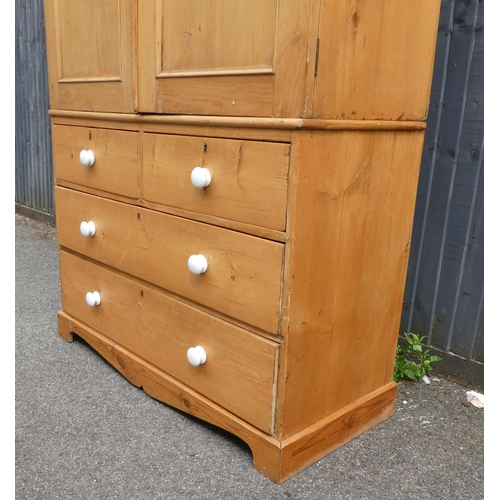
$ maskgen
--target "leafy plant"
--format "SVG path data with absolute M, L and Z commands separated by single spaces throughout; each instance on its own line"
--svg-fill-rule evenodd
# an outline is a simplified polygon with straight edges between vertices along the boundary
M 397 347 L 393 379 L 396 383 L 405 378 L 415 381 L 421 381 L 424 376 L 429 374 L 432 369 L 431 364 L 441 360 L 442 358 L 438 356 L 430 356 L 430 350 L 424 350 L 423 340 L 427 337 L 412 333 L 405 333 L 406 342 L 402 343 Z

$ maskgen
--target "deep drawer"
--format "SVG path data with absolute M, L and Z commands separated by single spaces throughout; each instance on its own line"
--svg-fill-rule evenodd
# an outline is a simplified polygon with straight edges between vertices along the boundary
M 212 138 L 181 136 L 146 133 L 142 138 L 143 156 L 143 196 L 144 200 L 277 230 L 285 231 L 286 213 L 287 185 L 290 146 L 286 144 Z M 206 169 L 210 174 L 210 184 L 205 187 L 195 187 L 192 181 L 193 170 L 198 167 Z
M 52 131 L 54 171 L 56 180 L 69 182 L 95 189 L 132 198 L 138 198 L 138 132 L 60 125 L 53 124 Z M 80 154 L 82 150 L 91 151 L 94 157 L 93 165 L 83 165 L 80 160 Z
M 216 227 L 56 186 L 56 220 L 60 245 L 85 255 L 227 315 L 272 333 L 278 333 L 284 245 L 279 243 Z M 207 259 L 208 267 L 205 273 L 197 275 L 191 273 L 188 267 L 188 260 L 191 255 L 203 255 Z M 84 237 L 80 232 L 81 221 L 95 223 L 96 235 Z
M 61 250 L 60 261 L 63 310 L 144 359 L 265 432 L 272 433 L 274 424 L 273 410 L 275 366 L 278 348 L 278 344 L 237 327 L 120 275 Z M 188 362 L 187 349 L 200 345 L 206 353 L 206 363 L 195 367 Z M 99 292 L 100 305 L 88 306 L 85 295 L 89 292 Z

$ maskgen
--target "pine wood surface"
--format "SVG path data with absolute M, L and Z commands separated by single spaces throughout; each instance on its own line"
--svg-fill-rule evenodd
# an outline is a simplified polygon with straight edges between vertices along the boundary
M 154 3 L 140 2 L 138 16 L 146 25 L 157 27 L 140 33 L 138 48 L 141 67 L 139 93 L 139 108 L 145 112 L 242 116 L 273 116 L 275 46 L 277 34 L 277 1 L 258 1 L 263 5 L 257 10 L 253 1 L 244 0 L 235 4 L 226 0 L 217 0 L 217 8 L 207 4 L 187 2 L 178 8 L 172 9 L 169 0 Z M 174 63 L 178 67 L 191 68 L 189 74 L 172 78 L 164 68 Z M 163 12 L 169 12 L 169 23 L 163 23 Z M 173 57 L 172 52 L 164 47 L 172 47 L 178 61 L 168 61 Z M 164 25 L 176 27 L 168 32 Z M 211 42 L 204 42 L 209 36 Z M 248 37 L 244 35 L 253 31 Z
M 139 168 L 138 152 L 139 148 L 139 138 L 137 132 L 117 130 L 109 130 L 98 128 L 66 126 L 53 124 L 52 128 L 54 173 L 56 181 L 62 180 L 88 187 L 132 198 L 138 198 L 139 194 L 138 182 Z M 93 166 L 84 166 L 80 163 L 79 156 L 81 150 L 91 150 L 96 158 Z
M 190 388 L 85 324 L 60 311 L 58 315 L 59 335 L 68 342 L 73 342 L 73 332 L 81 337 L 116 369 L 135 386 L 143 388 L 150 396 L 192 415 L 218 426 L 234 434 L 246 442 L 251 447 L 255 469 L 277 483 L 281 483 L 293 475 L 392 415 L 394 411 L 397 384 L 391 383 L 338 412 L 312 425 L 307 429 L 283 442 L 262 432 Z
M 68 342 L 73 342 L 73 332 L 82 338 L 128 380 L 137 387 L 142 387 L 147 394 L 178 409 L 218 426 L 234 434 L 242 439 L 251 447 L 255 468 L 274 481 L 279 481 L 280 451 L 280 444 L 277 439 L 257 429 L 220 406 L 215 404 L 203 395 L 198 393 L 139 357 L 78 320 L 61 311 L 58 314 L 59 335 Z
M 300 132 L 292 150 L 296 172 L 291 181 L 290 210 L 293 216 L 287 253 L 288 270 L 284 287 L 283 320 L 282 331 L 287 341 L 280 352 L 280 387 L 282 428 L 285 438 L 385 385 L 391 380 L 398 333 L 423 136 L 423 132 L 334 132 Z
M 161 44 L 157 53 L 157 76 L 193 75 L 210 73 L 219 74 L 230 71 L 235 72 L 272 72 L 274 63 L 274 41 L 276 37 L 276 20 L 277 14 L 276 1 L 262 0 L 243 0 L 236 3 L 231 0 L 216 0 L 209 6 L 194 0 L 186 0 L 180 3 L 175 0 L 164 0 L 158 3 L 157 19 L 162 19 L 157 35 Z
M 217 0 L 218 8 L 189 1 L 181 3 L 166 0 L 155 2 L 141 1 L 125 0 L 106 7 L 96 0 L 87 0 L 76 7 L 67 0 L 46 0 L 46 16 L 51 108 L 96 111 L 190 114 L 247 117 L 331 118 L 353 120 L 423 120 L 427 113 L 440 4 L 439 0 L 424 0 L 417 13 L 412 5 L 396 0 L 385 0 L 375 3 L 365 0 L 340 0 L 334 3 L 277 1 L 239 1 L 237 5 L 227 0 Z
M 265 432 L 272 433 L 274 426 L 275 364 L 278 344 L 230 324 L 116 273 L 61 250 L 60 256 L 62 297 L 63 311 L 80 320 L 153 365 L 189 386 Z M 186 355 L 188 348 L 202 345 L 208 355 L 206 363 L 198 367 L 190 366 Z M 99 306 L 89 307 L 84 298 L 88 291 L 98 291 L 102 300 Z
M 56 220 L 60 245 L 133 275 L 216 310 L 273 333 L 277 333 L 279 327 L 281 276 L 283 260 L 283 245 L 278 243 L 149 210 L 62 188 L 56 186 L 55 193 L 57 207 Z M 208 271 L 200 275 L 192 275 L 187 266 L 188 258 L 194 254 L 204 254 L 208 261 Z M 80 222 L 93 220 L 97 228 L 95 237 L 82 237 L 80 233 Z
M 312 464 L 380 423 L 394 414 L 396 399 L 397 387 L 396 383 L 391 382 L 372 393 L 332 414 L 286 440 L 281 443 L 282 449 L 279 476 L 279 482 L 283 482 L 301 470 Z
M 119 0 L 115 2 L 103 2 L 99 0 L 87 0 L 76 3 L 70 0 L 44 0 L 49 86 L 51 108 L 72 110 L 133 112 L 137 110 L 136 71 L 136 25 L 135 0 Z
M 423 120 L 427 115 L 437 33 L 436 27 L 439 19 L 440 0 L 421 0 L 416 10 L 414 3 L 397 0 L 341 0 L 333 2 L 322 2 L 319 29 L 320 51 L 317 75 L 315 79 L 313 117 L 339 119 L 394 120 Z
M 200 213 L 205 213 L 281 231 L 285 230 L 286 201 L 289 151 L 289 145 L 251 141 L 241 141 L 145 133 L 142 140 L 142 196 L 144 200 L 177 207 Z M 195 188 L 191 182 L 191 173 L 194 167 L 206 167 L 211 175 L 211 184 L 204 189 Z
M 426 123 L 422 121 L 347 120 L 331 119 L 244 117 L 235 117 L 188 115 L 106 113 L 50 109 L 49 113 L 55 124 L 64 124 L 82 126 L 93 126 L 105 128 L 115 128 L 131 130 L 142 130 L 146 132 L 169 133 L 179 135 L 181 130 L 183 135 L 190 135 L 236 139 L 261 140 L 277 142 L 290 142 L 290 133 L 294 130 L 312 130 L 371 131 L 384 130 L 393 131 L 426 130 Z

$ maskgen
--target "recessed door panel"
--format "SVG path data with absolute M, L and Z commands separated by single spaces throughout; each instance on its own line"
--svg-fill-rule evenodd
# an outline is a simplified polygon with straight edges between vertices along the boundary
M 161 43 L 159 77 L 176 77 L 176 76 L 272 73 L 274 64 L 277 12 L 277 0 L 215 0 L 208 2 L 201 0 L 188 0 L 181 2 L 174 0 L 163 0 L 162 5 L 162 24 L 160 33 Z
M 78 81 L 82 82 L 100 80 L 117 81 L 121 79 L 121 69 L 120 16 L 120 4 L 119 0 L 103 2 L 99 0 L 87 0 L 83 2 L 76 2 L 69 0 L 58 0 L 58 14 L 55 22 L 59 29 L 59 39 L 57 44 L 59 68 L 59 82 Z
M 50 90 L 51 108 L 58 109 L 97 111 L 132 112 L 136 109 L 135 80 L 135 31 L 136 21 L 134 0 L 81 0 L 77 2 L 70 0 L 45 0 L 45 15 L 47 31 L 48 65 L 51 85 Z

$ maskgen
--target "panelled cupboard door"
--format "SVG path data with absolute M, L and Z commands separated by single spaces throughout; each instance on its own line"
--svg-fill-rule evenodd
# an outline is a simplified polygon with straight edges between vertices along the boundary
M 297 2 L 290 0 L 213 0 L 209 1 L 191 0 L 159 0 L 138 2 L 139 111 L 144 112 L 237 116 L 298 116 L 304 113 L 304 87 L 309 66 L 307 54 L 310 43 L 312 2 Z
M 136 19 L 135 0 L 45 0 L 44 4 L 47 39 L 47 51 L 49 78 L 50 104 L 52 109 L 93 111 L 134 112 L 136 108 L 135 73 Z
M 414 2 L 395 0 L 339 0 L 324 2 L 317 0 L 300 1 L 292 0 L 158 0 L 138 2 L 138 104 L 140 112 L 230 116 L 371 120 L 425 120 L 430 90 L 440 6 L 440 0 L 422 0 L 416 7 Z

